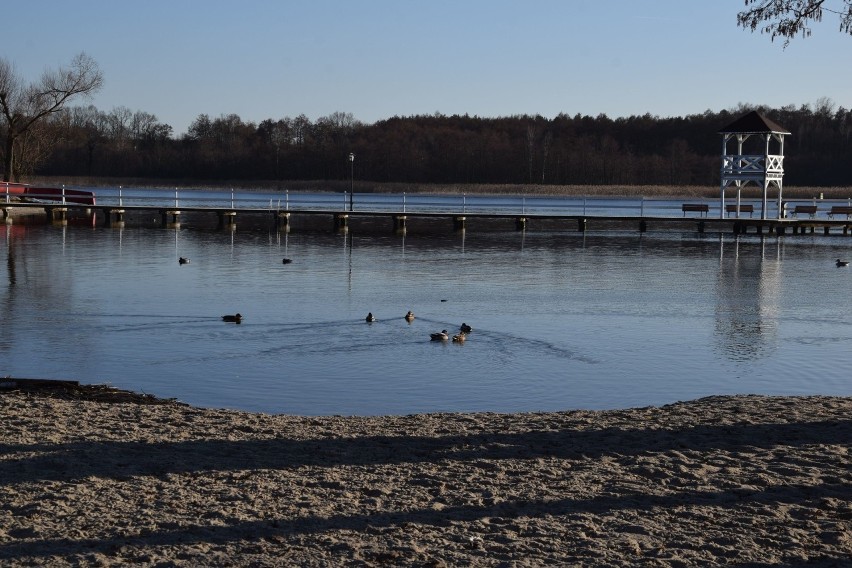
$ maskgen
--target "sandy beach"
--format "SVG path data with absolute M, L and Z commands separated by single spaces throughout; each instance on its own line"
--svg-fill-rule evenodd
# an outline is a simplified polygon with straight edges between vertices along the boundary
M 666 406 L 624 410 L 518 414 L 439 414 L 386 417 L 301 417 L 194 408 L 170 400 L 8 390 L 0 391 L 2 496 L 0 500 L 0 565 L 107 566 L 130 564 L 149 566 L 336 566 L 535 566 L 548 565 L 623 566 L 785 565 L 842 566 L 852 558 L 852 398 L 739 396 L 708 398 Z

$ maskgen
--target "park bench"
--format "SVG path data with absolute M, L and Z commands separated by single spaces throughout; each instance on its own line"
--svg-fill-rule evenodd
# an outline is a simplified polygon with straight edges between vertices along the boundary
M 687 212 L 697 212 L 701 213 L 705 215 L 709 212 L 709 205 L 705 203 L 698 204 L 690 203 L 683 203 L 682 206 L 682 211 L 685 217 Z
M 753 217 L 754 208 L 753 204 L 739 204 L 739 213 L 748 213 Z M 738 206 L 736 204 L 730 205 L 726 205 L 726 212 L 729 214 L 738 212 L 737 211 Z
M 807 214 L 812 218 L 816 215 L 818 208 L 816 205 L 796 205 L 792 213 L 793 213 L 793 216 L 798 216 L 798 214 Z
M 852 206 L 832 206 L 828 216 L 833 218 L 834 215 L 845 215 L 848 219 L 852 213 Z

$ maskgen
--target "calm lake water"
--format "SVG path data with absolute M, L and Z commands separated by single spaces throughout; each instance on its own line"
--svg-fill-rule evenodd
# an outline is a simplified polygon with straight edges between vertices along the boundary
M 225 231 L 187 227 L 178 230 L 138 227 L 124 229 L 15 225 L 0 227 L 2 267 L 0 346 L 0 376 L 72 379 L 176 398 L 195 405 L 277 413 L 368 415 L 447 411 L 532 411 L 617 408 L 661 404 L 715 394 L 747 393 L 852 395 L 852 268 L 835 268 L 834 259 L 850 256 L 851 238 L 819 235 L 772 237 L 666 232 L 479 231 L 453 232 L 445 228 L 400 236 L 383 231 L 298 231 L 288 234 L 261 227 Z M 463 321 L 475 328 L 464 345 L 430 341 L 430 332 L 457 329 Z M 239 312 L 245 317 L 241 325 L 223 323 L 220 315 Z M 410 324 L 402 318 L 408 309 L 418 316 Z M 363 321 L 369 311 L 379 319 L 373 324 Z M 191 264 L 178 265 L 179 256 L 190 257 Z

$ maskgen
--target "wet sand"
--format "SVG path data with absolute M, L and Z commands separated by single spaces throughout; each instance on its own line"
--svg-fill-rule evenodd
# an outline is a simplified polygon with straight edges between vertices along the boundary
M 140 397 L 100 397 L 0 390 L 0 479 L 0 565 L 254 565 L 534 566 L 549 565 L 616 566 L 798 565 L 839 566 L 852 557 L 852 398 L 806 397 L 713 397 L 666 406 L 624 410 L 518 414 L 436 414 L 395 417 L 295 417 L 198 408 Z

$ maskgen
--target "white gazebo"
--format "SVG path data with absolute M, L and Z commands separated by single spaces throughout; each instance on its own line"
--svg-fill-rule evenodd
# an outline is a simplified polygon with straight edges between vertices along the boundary
M 782 204 L 784 136 L 792 133 L 753 110 L 719 131 L 723 139 L 721 177 L 721 217 L 725 217 L 725 189 L 733 184 L 737 189 L 737 211 L 739 211 L 740 193 L 743 186 L 752 183 L 762 188 L 761 219 L 767 219 L 767 199 L 770 186 L 777 186 L 777 203 L 778 219 L 783 216 Z M 731 153 L 728 142 L 736 140 L 735 152 Z

